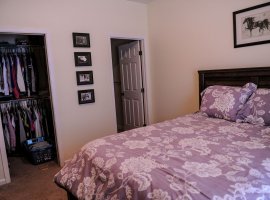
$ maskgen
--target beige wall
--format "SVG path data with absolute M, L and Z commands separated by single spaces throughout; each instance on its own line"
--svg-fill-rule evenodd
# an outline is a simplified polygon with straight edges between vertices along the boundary
M 147 5 L 123 0 L 80 0 L 76 1 L 66 0 L 49 1 L 39 0 L 16 0 L 12 1 L 8 0 L 0 0 L 0 31 L 33 32 L 43 32 L 47 33 L 47 38 L 49 55 L 50 69 L 52 75 L 54 105 L 56 113 L 56 120 L 59 150 L 62 164 L 67 159 L 85 143 L 93 139 L 116 132 L 116 122 L 114 98 L 110 38 L 114 36 L 144 39 L 146 43 L 148 42 L 147 13 Z M 83 49 L 73 48 L 72 39 L 72 32 L 81 32 L 90 33 L 91 41 L 91 49 Z M 75 68 L 73 53 L 75 51 L 90 51 L 92 52 L 92 67 Z M 76 83 L 76 70 L 93 70 L 94 76 L 94 86 L 82 86 L 78 87 Z M 83 105 L 78 105 L 77 90 L 95 88 L 96 103 Z
M 161 0 L 155 0 L 149 4 L 149 27 L 151 62 L 153 93 L 153 111 L 154 121 L 159 121 L 171 118 L 198 110 L 198 80 L 197 69 L 204 69 L 228 68 L 239 67 L 243 67 L 270 66 L 270 44 L 239 48 L 235 49 L 233 46 L 233 35 L 232 12 L 263 3 L 269 1 L 265 0 L 205 0 L 193 0 L 189 1 L 185 0 L 171 0 L 167 1 Z

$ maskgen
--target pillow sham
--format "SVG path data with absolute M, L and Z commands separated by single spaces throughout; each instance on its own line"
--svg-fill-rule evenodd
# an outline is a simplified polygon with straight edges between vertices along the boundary
M 239 111 L 241 109 L 248 99 L 256 89 L 258 87 L 254 84 L 252 83 L 248 83 L 241 87 L 223 86 L 217 85 L 211 86 L 206 88 L 202 93 L 202 100 L 200 110 L 201 112 L 206 114 L 207 116 L 212 117 L 224 119 L 231 121 L 236 121 L 237 114 Z
M 253 124 L 266 125 L 270 125 L 270 89 L 266 89 L 260 88 L 255 91 L 247 102 L 239 112 L 237 116 L 237 121 L 244 122 L 252 123 Z

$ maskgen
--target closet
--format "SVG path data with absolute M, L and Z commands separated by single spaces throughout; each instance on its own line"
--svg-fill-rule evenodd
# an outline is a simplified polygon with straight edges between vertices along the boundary
M 52 98 L 50 88 L 49 68 L 48 67 L 45 34 L 29 34 L 7 33 L 0 33 L 0 99 L 1 129 L 0 135 L 1 140 L 0 157 L 0 185 L 10 181 L 7 161 L 12 157 L 25 157 L 25 141 L 30 140 L 35 141 L 36 138 L 42 138 L 51 145 L 54 159 L 57 160 L 57 149 L 54 119 L 53 112 Z

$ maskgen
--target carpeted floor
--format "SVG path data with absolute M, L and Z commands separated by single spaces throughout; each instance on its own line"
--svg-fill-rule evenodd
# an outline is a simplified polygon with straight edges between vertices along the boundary
M 62 189 L 56 186 L 53 180 L 54 175 L 61 169 L 54 161 L 52 161 L 38 165 L 33 165 L 23 157 L 9 157 L 11 179 L 11 183 L 6 185 L 0 186 L 0 200 L 67 200 L 66 192 Z

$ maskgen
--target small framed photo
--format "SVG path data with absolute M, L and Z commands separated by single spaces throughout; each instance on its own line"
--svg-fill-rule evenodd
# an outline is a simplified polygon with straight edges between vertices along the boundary
M 77 81 L 77 85 L 84 85 L 93 84 L 93 72 L 91 71 L 77 71 L 76 74 Z
M 89 52 L 74 52 L 75 67 L 76 66 L 92 66 L 91 53 Z
M 89 48 L 90 46 L 90 37 L 89 33 L 73 33 L 73 46 L 76 47 L 84 47 Z
M 83 104 L 96 102 L 95 101 L 94 89 L 89 89 L 87 90 L 79 90 L 78 93 L 78 98 L 79 104 Z
M 249 46 L 254 45 L 258 45 L 263 44 L 270 43 L 270 2 L 266 3 L 251 7 L 237 11 L 233 12 L 233 19 L 234 39 L 234 48 Z

